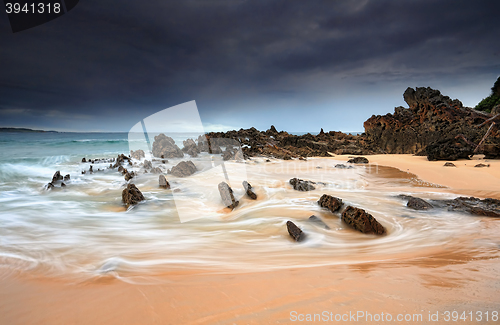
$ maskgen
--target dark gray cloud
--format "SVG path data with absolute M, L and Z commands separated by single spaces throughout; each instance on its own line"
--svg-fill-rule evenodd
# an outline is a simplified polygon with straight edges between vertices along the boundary
M 265 1 L 210 1 L 204 0 L 174 1 L 154 0 L 146 2 L 126 1 L 119 2 L 86 0 L 66 15 L 47 24 L 12 35 L 6 15 L 0 17 L 0 116 L 4 126 L 32 126 L 84 130 L 127 130 L 140 119 L 164 108 L 195 99 L 206 124 L 264 128 L 273 123 L 288 129 L 316 130 L 320 127 L 359 130 L 363 121 L 373 113 L 384 113 L 401 104 L 401 94 L 407 86 L 435 86 L 452 97 L 465 96 L 471 102 L 485 96 L 500 72 L 499 5 L 497 1 L 332 1 L 271 0 Z M 343 116 L 343 123 L 331 122 L 338 116 Z M 311 114 L 323 115 L 324 119 L 311 118 Z M 355 105 L 358 114 L 350 113 Z

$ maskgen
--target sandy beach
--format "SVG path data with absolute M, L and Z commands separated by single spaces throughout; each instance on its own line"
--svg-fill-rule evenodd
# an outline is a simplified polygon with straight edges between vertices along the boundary
M 500 270 L 498 233 L 500 226 L 499 219 L 470 216 L 471 222 L 477 230 L 477 237 L 455 235 L 453 241 L 441 247 L 429 247 L 420 250 L 418 254 L 400 254 L 384 261 L 351 263 L 323 266 L 262 271 L 253 270 L 232 272 L 181 267 L 156 275 L 154 280 L 144 284 L 127 284 L 109 273 L 89 280 L 76 281 L 62 277 L 49 278 L 34 272 L 13 272 L 3 268 L 0 275 L 0 324 L 266 324 L 355 322 L 365 324 L 377 324 L 390 321 L 397 323 L 414 324 L 429 323 L 446 324 L 461 316 L 464 323 L 496 324 L 498 320 L 500 282 L 497 275 Z M 469 161 L 462 160 L 453 162 L 458 167 L 443 167 L 444 161 L 430 162 L 425 158 L 408 155 L 376 155 L 367 157 L 372 165 L 395 167 L 428 183 L 441 186 L 423 186 L 415 190 L 499 198 L 499 161 L 484 161 L 480 155 Z M 488 245 L 477 248 L 469 245 L 471 241 L 488 241 Z M 472 167 L 478 163 L 491 164 L 484 168 Z M 335 160 L 347 160 L 349 156 L 335 156 Z M 386 170 L 384 175 L 391 179 L 391 173 Z

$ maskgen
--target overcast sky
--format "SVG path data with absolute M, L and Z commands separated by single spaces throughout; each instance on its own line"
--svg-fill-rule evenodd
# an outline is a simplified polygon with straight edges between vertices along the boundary
M 466 106 L 473 106 L 488 94 L 500 71 L 500 0 L 400 1 L 366 0 L 360 1 L 191 0 L 175 1 L 156 0 L 140 1 L 82 0 L 72 11 L 46 24 L 18 33 L 12 33 L 6 13 L 0 14 L 0 127 L 25 127 L 69 131 L 127 131 L 141 119 L 171 106 L 195 100 L 206 130 L 255 128 L 266 130 L 273 123 L 278 129 L 295 132 L 327 130 L 362 131 L 364 121 L 372 115 L 393 112 L 394 106 L 406 106 L 401 96 L 407 87 L 430 86 L 453 98 L 459 98 Z

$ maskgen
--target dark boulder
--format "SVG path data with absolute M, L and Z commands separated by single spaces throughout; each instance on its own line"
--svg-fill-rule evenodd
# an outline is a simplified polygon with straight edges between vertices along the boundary
M 320 218 L 314 215 L 313 215 L 309 217 L 309 221 L 310 221 L 326 229 L 330 229 L 330 227 Z
M 134 177 L 135 177 L 135 173 L 133 171 L 131 172 L 126 171 L 124 175 L 124 178 L 127 182 Z
M 165 176 L 163 175 L 159 175 L 159 186 L 162 188 L 166 189 L 170 189 L 170 185 Z
M 371 215 L 364 210 L 359 208 L 348 206 L 342 214 L 342 220 L 352 228 L 366 234 L 372 234 L 381 235 L 386 234 L 386 229 Z
M 155 157 L 170 158 L 182 158 L 184 155 L 181 149 L 176 145 L 174 140 L 170 137 L 166 136 L 166 135 L 162 133 L 154 137 L 153 147 L 152 148 L 152 152 Z
M 61 187 L 66 187 L 66 185 L 63 181 L 61 184 Z
M 134 205 L 141 201 L 145 200 L 145 199 L 143 195 L 139 189 L 133 184 L 128 184 L 126 188 L 122 191 L 122 201 L 127 207 L 127 209 L 130 205 Z
M 70 174 L 68 174 L 64 176 L 63 180 L 65 181 L 69 181 L 70 179 Z
M 473 153 L 474 148 L 462 139 L 443 139 L 445 140 L 440 140 L 429 145 L 426 148 L 427 159 L 430 161 L 443 160 L 449 160 L 454 161 L 458 159 L 468 159 Z
M 87 162 L 85 157 L 81 159 L 83 160 L 80 162 L 85 163 Z
M 356 157 L 348 160 L 347 163 L 361 164 L 365 164 L 369 163 L 369 160 L 367 158 L 363 157 Z
M 47 185 L 46 183 L 45 189 L 47 190 L 51 190 L 55 188 L 53 187 L 55 187 L 53 183 L 49 183 Z
M 289 180 L 289 182 L 292 186 L 294 190 L 303 191 L 308 191 L 315 190 L 315 187 L 313 186 L 314 182 L 310 181 L 306 181 L 301 179 L 295 178 L 293 178 Z
M 253 190 L 252 186 L 246 181 L 243 181 L 243 186 L 246 192 L 246 195 L 250 197 L 251 199 L 255 200 L 257 199 L 257 195 L 256 194 Z
M 193 174 L 198 170 L 192 161 L 182 161 L 179 163 L 166 173 L 179 177 L 185 177 L 189 176 Z
M 456 167 L 456 165 L 450 162 L 447 162 L 442 166 L 447 167 Z
M 295 225 L 292 221 L 287 221 L 287 224 L 286 222 L 288 232 L 293 239 L 298 242 L 303 240 L 305 237 L 305 236 L 301 229 Z
M 485 156 L 484 158 L 487 159 L 500 159 L 500 145 L 492 144 L 485 144 L 483 147 L 483 152 Z
M 318 204 L 322 207 L 329 209 L 331 212 L 335 212 L 339 210 L 341 208 L 342 204 L 342 200 L 339 198 L 334 197 L 326 194 L 325 194 L 321 196 L 322 197 L 318 200 Z
M 236 200 L 234 196 L 233 191 L 226 182 L 222 182 L 218 184 L 218 189 L 220 194 L 224 205 L 228 208 L 233 209 L 240 203 Z
M 476 165 L 473 167 L 481 168 L 486 167 L 490 167 L 490 164 L 483 164 L 481 163 Z
M 141 158 L 145 158 L 145 152 L 141 149 L 135 151 L 131 150 L 130 155 L 133 158 L 137 160 L 140 160 Z

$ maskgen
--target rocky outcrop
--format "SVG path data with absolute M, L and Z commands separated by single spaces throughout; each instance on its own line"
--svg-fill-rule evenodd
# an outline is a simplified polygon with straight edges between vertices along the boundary
M 163 175 L 159 175 L 159 187 L 166 189 L 170 189 L 170 185 L 165 176 Z
M 57 181 L 61 181 L 63 180 L 63 176 L 60 173 L 60 171 L 56 171 L 54 175 L 53 176 L 51 183 L 53 183 L 53 184 L 57 182 Z
M 314 215 L 311 215 L 308 220 L 320 226 L 325 229 L 330 229 L 330 227 L 320 218 Z
M 193 174 L 198 170 L 192 161 L 182 161 L 180 162 L 166 173 L 171 174 L 178 177 L 185 177 L 189 176 Z
M 252 199 L 255 200 L 257 199 L 257 195 L 256 194 L 253 190 L 252 186 L 246 181 L 242 181 L 244 182 L 242 184 L 246 192 L 246 195 Z
M 304 234 L 300 228 L 295 225 L 292 221 L 287 221 L 286 226 L 287 224 L 287 229 L 289 234 L 294 240 L 298 242 L 303 240 L 305 238 Z
M 155 167 L 153 168 L 152 168 L 150 172 L 154 174 L 161 174 L 163 172 L 159 167 Z
M 184 155 L 181 149 L 176 145 L 174 140 L 170 137 L 166 136 L 166 135 L 162 133 L 154 137 L 154 140 L 152 150 L 153 156 L 160 158 L 160 157 L 165 158 L 183 158 Z
M 339 198 L 334 197 L 326 194 L 325 194 L 321 196 L 322 197 L 318 200 L 318 204 L 322 207 L 326 208 L 332 212 L 336 212 L 337 211 L 341 208 L 342 204 L 342 200 Z
M 140 160 L 141 158 L 145 158 L 145 152 L 141 149 L 139 149 L 135 151 L 131 150 L 130 154 L 131 158 L 133 158 L 137 160 Z
M 234 196 L 233 191 L 226 182 L 222 182 L 218 184 L 218 189 L 224 205 L 228 208 L 233 209 L 240 203 L 236 200 Z
M 415 210 L 428 210 L 433 208 L 433 206 L 429 203 L 422 199 L 417 197 L 408 196 L 407 199 L 408 199 L 407 206 L 408 207 Z
M 364 210 L 359 208 L 349 206 L 342 212 L 342 220 L 352 228 L 366 234 L 372 234 L 381 235 L 386 234 L 386 229 L 371 215 Z
M 152 162 L 148 160 L 145 160 L 144 163 L 144 168 L 147 170 L 154 168 L 152 166 Z
M 188 154 L 192 157 L 197 157 L 200 152 L 200 150 L 197 145 L 193 139 L 188 139 L 182 142 L 184 146 L 182 150 L 183 152 Z
M 133 184 L 128 184 L 126 188 L 122 191 L 122 201 L 127 207 L 127 208 L 132 205 L 134 205 L 145 199 L 143 195 L 139 189 Z
M 316 184 L 315 182 L 302 180 L 303 179 L 293 178 L 289 180 L 290 185 L 292 186 L 294 190 L 301 191 L 308 191 L 315 190 L 315 186 L 312 184 Z
M 70 174 L 68 174 L 64 176 L 63 181 L 65 181 L 65 182 L 69 181 L 71 177 L 70 178 Z
M 423 152 L 428 145 L 444 140 L 449 140 L 461 135 L 474 143 L 478 143 L 490 125 L 478 126 L 489 117 L 487 114 L 464 107 L 459 100 L 453 100 L 436 90 L 429 88 L 408 88 L 402 96 L 410 108 L 399 107 L 395 108 L 394 114 L 387 114 L 383 116 L 373 116 L 364 122 L 365 133 L 368 141 L 385 153 L 400 154 L 414 154 Z M 497 130 L 492 132 L 491 137 L 497 144 L 500 135 Z

